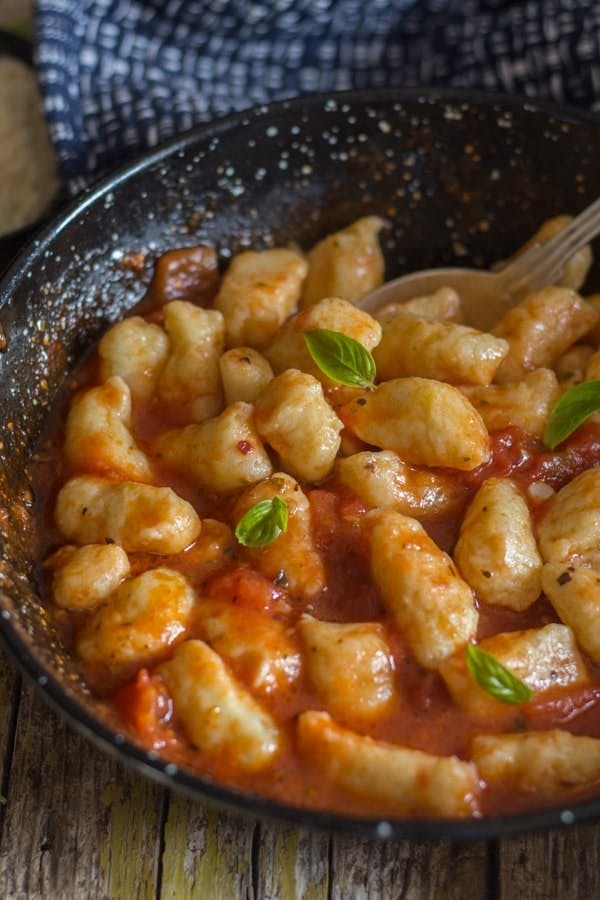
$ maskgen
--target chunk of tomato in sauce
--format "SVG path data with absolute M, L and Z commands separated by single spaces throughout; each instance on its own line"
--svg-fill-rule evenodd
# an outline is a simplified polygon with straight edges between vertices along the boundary
M 470 487 L 476 487 L 489 477 L 512 477 L 524 487 L 536 482 L 543 481 L 558 490 L 583 471 L 600 464 L 600 425 L 593 423 L 584 423 L 554 451 L 547 450 L 540 439 L 516 427 L 509 427 L 491 434 L 492 450 L 490 461 L 470 472 L 456 473 L 456 477 Z
M 273 612 L 286 605 L 285 592 L 265 576 L 250 568 L 240 566 L 229 570 L 217 573 L 208 580 L 204 588 L 205 596 L 213 600 L 231 603 L 243 608 Z
M 122 720 L 140 739 L 145 745 L 153 749 L 162 749 L 175 738 L 170 725 L 173 713 L 172 701 L 160 676 L 150 674 L 147 669 L 142 668 L 133 681 L 116 691 L 112 698 Z

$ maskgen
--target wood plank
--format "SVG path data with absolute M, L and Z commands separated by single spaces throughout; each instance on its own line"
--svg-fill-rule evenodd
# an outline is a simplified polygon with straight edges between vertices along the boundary
M 331 900 L 346 900 L 349 896 L 354 900 L 445 900 L 484 900 L 488 895 L 488 853 L 486 842 L 461 843 L 451 842 L 427 843 L 415 841 L 375 842 L 336 836 L 333 840 L 331 876 L 332 880 Z
M 14 713 L 18 707 L 20 692 L 20 677 L 2 649 L 0 647 L 0 771 L 3 783 L 8 774 L 12 755 L 13 723 Z M 3 795 L 0 802 L 4 803 Z
M 498 900 L 516 900 L 538 898 L 549 900 L 588 900 L 600 897 L 600 870 L 598 864 L 600 857 L 600 827 L 593 825 L 583 825 L 558 830 L 506 839 L 499 842 L 499 879 Z
M 305 900 L 325 900 L 329 897 L 330 877 L 329 867 L 330 837 L 325 833 L 267 823 L 260 825 L 257 843 L 257 896 L 263 900 L 294 900 L 299 897 Z
M 149 782 L 128 771 L 77 734 L 39 698 L 30 685 L 25 683 L 18 714 L 15 745 L 7 792 L 6 821 L 0 844 L 0 896 L 45 900 L 56 897 L 84 897 L 88 900 L 154 898 L 157 878 L 159 837 L 163 792 Z
M 0 647 L 0 841 L 7 819 L 7 794 L 13 752 L 14 732 L 17 712 L 20 700 L 21 680 L 14 667 Z
M 171 792 L 163 833 L 162 876 L 160 890 L 161 900 L 191 900 L 195 898 L 209 898 L 213 900 L 233 900 L 253 897 L 253 876 L 252 865 L 255 822 L 224 812 L 220 812 Z

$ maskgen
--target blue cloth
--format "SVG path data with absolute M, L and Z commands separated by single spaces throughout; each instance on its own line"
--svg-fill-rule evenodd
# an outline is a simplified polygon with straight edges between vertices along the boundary
M 600 109 L 600 0 L 311 0 L 73 0 L 37 0 L 36 60 L 51 136 L 57 149 L 61 174 L 73 194 L 110 169 L 149 146 L 204 121 L 248 106 L 310 92 L 383 86 L 450 85 L 510 92 Z

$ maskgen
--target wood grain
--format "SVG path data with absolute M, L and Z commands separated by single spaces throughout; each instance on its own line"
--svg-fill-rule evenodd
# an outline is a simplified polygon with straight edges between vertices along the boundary
M 498 900 L 515 900 L 519 898 L 543 898 L 547 900 L 590 900 L 600 897 L 600 826 L 587 825 L 499 841 L 499 869 Z
M 430 843 L 406 841 L 376 843 L 365 840 L 335 837 L 333 841 L 331 876 L 333 883 L 332 900 L 344 900 L 350 896 L 355 900 L 371 900 L 376 897 L 385 900 L 476 900 L 484 900 L 488 895 L 488 854 L 485 842 L 467 843 L 442 842 Z
M 20 702 L 5 810 L 5 822 L 0 843 L 0 896 L 31 900 L 54 898 L 115 898 L 131 900 L 155 897 L 155 890 L 162 792 L 148 782 L 128 772 L 77 734 L 40 700 L 29 685 L 25 685 Z
M 330 837 L 325 833 L 270 824 L 262 824 L 259 829 L 257 842 L 256 873 L 257 896 L 264 900 L 292 900 L 297 897 L 307 900 L 327 900 L 330 895 L 330 873 L 329 869 Z
M 233 898 L 249 898 L 253 896 L 252 875 L 252 853 L 255 824 L 235 816 L 206 809 L 202 805 L 171 793 L 164 829 L 164 846 L 162 858 L 162 881 L 160 893 L 161 900 L 190 900 L 194 898 L 210 898 L 216 900 L 229 900 Z

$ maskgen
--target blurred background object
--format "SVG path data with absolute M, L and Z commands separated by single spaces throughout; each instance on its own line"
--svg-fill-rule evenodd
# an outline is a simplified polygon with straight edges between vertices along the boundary
M 49 212 L 60 190 L 56 154 L 50 141 L 33 63 L 33 48 L 31 40 L 33 29 L 33 3 L 29 0 L 1 0 L 0 5 L 0 267 L 8 260 L 38 222 Z
M 1 0 L 0 5 L 0 27 L 20 31 L 30 31 L 34 5 L 33 0 Z

